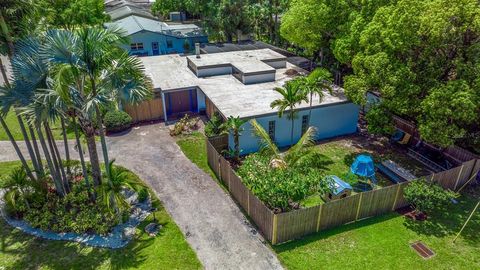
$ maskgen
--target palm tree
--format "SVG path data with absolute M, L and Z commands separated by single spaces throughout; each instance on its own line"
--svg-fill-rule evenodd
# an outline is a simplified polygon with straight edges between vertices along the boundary
M 99 197 L 107 207 L 110 211 L 114 212 L 119 215 L 120 215 L 123 209 L 128 209 L 128 203 L 125 197 L 121 192 L 125 190 L 129 190 L 138 192 L 142 188 L 146 188 L 141 182 L 135 181 L 135 179 L 129 176 L 129 174 L 127 170 L 113 166 L 115 161 L 113 158 L 106 167 L 110 173 L 110 181 L 102 184 L 98 189 L 99 193 Z
M 304 156 L 308 154 L 314 144 L 314 139 L 316 131 L 314 127 L 309 127 L 297 143 L 286 151 L 281 153 L 276 145 L 272 140 L 269 135 L 261 125 L 254 119 L 250 121 L 253 129 L 253 134 L 259 139 L 260 149 L 260 154 L 270 156 L 270 166 L 274 168 L 285 168 L 289 166 L 293 166 Z
M 324 91 L 326 90 L 330 92 L 332 91 L 332 75 L 329 71 L 324 68 L 318 68 L 313 71 L 306 77 L 301 77 L 298 81 L 302 89 L 309 97 L 309 116 L 308 120 L 311 121 L 312 105 L 314 95 L 317 95 L 319 99 L 319 103 L 321 103 L 324 97 Z
M 26 171 L 22 167 L 14 169 L 5 179 L 3 184 L 2 188 L 6 189 L 5 200 L 9 204 L 15 208 L 17 200 L 24 200 L 27 208 L 30 208 L 26 197 L 28 193 L 30 187 L 33 182 L 28 179 Z
M 247 122 L 247 120 L 241 119 L 237 115 L 237 117 L 230 116 L 224 124 L 225 128 L 226 129 L 231 131 L 234 139 L 234 158 L 237 162 L 239 160 L 240 152 L 239 138 L 243 130 L 242 126 Z
M 79 123 L 85 135 L 92 165 L 92 175 L 96 186 L 101 183 L 101 177 L 95 140 L 95 126 L 97 126 L 101 141 L 103 155 L 105 164 L 110 164 L 105 137 L 101 109 L 115 102 L 137 103 L 151 96 L 149 81 L 144 74 L 143 66 L 138 58 L 130 56 L 118 46 L 126 40 L 120 30 L 109 30 L 98 27 L 89 27 L 72 32 L 59 30 L 53 31 L 47 38 L 47 44 L 44 49 L 44 54 L 47 61 L 57 69 L 56 83 L 63 89 L 74 89 L 75 94 L 65 97 L 70 98 L 75 97 L 75 108 L 79 116 Z M 107 178 L 111 174 L 107 165 L 106 170 Z
M 295 107 L 303 101 L 308 102 L 308 99 L 306 95 L 299 86 L 299 84 L 294 81 L 289 81 L 282 87 L 278 87 L 273 90 L 280 94 L 282 98 L 275 100 L 270 104 L 271 108 L 278 108 L 278 116 L 281 118 L 286 110 L 288 110 L 288 118 L 291 122 L 291 141 L 290 145 L 293 145 L 294 129 L 294 122 L 296 114 Z

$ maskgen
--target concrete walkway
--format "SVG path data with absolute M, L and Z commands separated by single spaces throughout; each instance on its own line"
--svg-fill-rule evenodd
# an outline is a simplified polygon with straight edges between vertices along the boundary
M 133 129 L 127 134 L 108 138 L 110 156 L 117 159 L 117 163 L 132 170 L 148 183 L 162 201 L 165 207 L 185 235 L 187 240 L 195 251 L 203 265 L 207 269 L 282 269 L 281 265 L 273 252 L 262 242 L 262 238 L 254 230 L 229 195 L 224 192 L 213 179 L 188 160 L 168 133 L 168 129 L 162 124 L 156 124 Z M 17 159 L 13 149 L 8 147 L 8 142 L 0 142 L 0 161 L 13 160 Z

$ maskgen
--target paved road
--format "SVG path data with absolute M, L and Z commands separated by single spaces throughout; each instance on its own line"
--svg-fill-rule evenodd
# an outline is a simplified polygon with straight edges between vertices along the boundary
M 262 242 L 262 238 L 254 232 L 251 226 L 229 195 L 224 192 L 213 179 L 188 160 L 183 154 L 172 138 L 168 135 L 168 131 L 163 124 L 138 127 L 125 135 L 108 138 L 110 156 L 116 158 L 117 162 L 135 172 L 152 187 L 184 234 L 206 269 L 282 269 L 281 265 L 272 251 Z M 8 150 L 8 143 L 0 142 L 0 160 L 17 159 L 12 149 Z

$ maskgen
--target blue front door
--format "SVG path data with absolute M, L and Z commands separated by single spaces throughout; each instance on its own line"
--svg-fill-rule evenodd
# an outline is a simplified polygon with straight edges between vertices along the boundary
M 159 46 L 158 42 L 152 42 L 152 51 L 153 55 L 157 55 L 161 54 L 159 52 Z

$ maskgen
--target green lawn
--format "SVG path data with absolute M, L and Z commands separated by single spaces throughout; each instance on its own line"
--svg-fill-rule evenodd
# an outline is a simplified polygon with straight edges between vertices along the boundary
M 77 243 L 44 240 L 32 237 L 12 228 L 0 218 L 0 269 L 201 269 L 202 267 L 195 254 L 186 241 L 180 230 L 162 206 L 159 201 L 155 200 L 154 205 L 158 210 L 154 215 L 164 227 L 159 235 L 153 239 L 143 232 L 143 228 L 153 219 L 150 215 L 137 230 L 137 238 L 126 247 L 122 249 L 114 250 L 88 247 Z M 20 164 L 17 162 L 0 163 L 0 175 L 3 175 Z
M 211 178 L 217 179 L 215 175 L 209 166 L 208 163 L 206 148 L 205 137 L 203 133 L 196 131 L 189 135 L 182 135 L 177 139 L 177 143 L 185 155 L 189 159 L 201 169 L 207 173 L 213 177 Z
M 313 235 L 300 240 L 273 247 L 284 266 L 289 269 L 480 269 L 480 212 L 477 212 L 469 225 L 456 243 L 452 243 L 453 238 L 460 228 L 475 204 L 480 198 L 480 188 L 462 196 L 459 204 L 450 206 L 445 212 L 432 215 L 426 222 L 416 222 L 394 213 L 346 225 Z M 433 250 L 436 254 L 432 259 L 424 260 L 412 250 L 408 244 L 418 240 L 422 241 Z
M 15 139 L 16 140 L 23 140 L 23 137 L 16 117 L 12 110 L 10 111 L 4 119 L 10 131 Z M 52 127 L 52 132 L 55 138 L 55 139 L 59 140 L 63 139 L 62 135 L 62 131 L 60 127 L 60 123 L 55 123 Z M 0 141 L 5 141 L 9 140 L 7 135 L 4 129 L 0 125 Z M 72 132 L 67 132 L 67 137 L 70 139 L 74 139 L 74 133 Z

